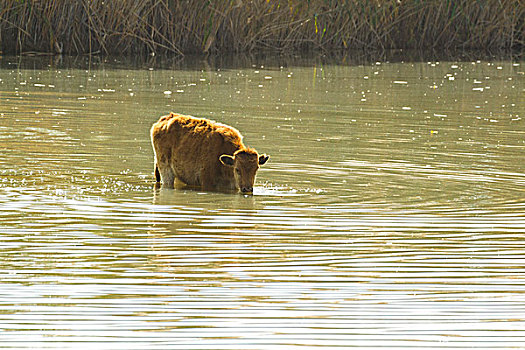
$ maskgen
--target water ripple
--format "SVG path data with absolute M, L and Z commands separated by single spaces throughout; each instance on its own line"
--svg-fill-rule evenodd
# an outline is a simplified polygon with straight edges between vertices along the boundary
M 523 246 L 525 223 L 523 144 L 518 66 L 503 61 L 499 70 L 488 62 L 420 63 L 376 63 L 360 66 L 345 65 L 254 67 L 227 70 L 205 67 L 201 70 L 109 68 L 99 61 L 81 69 L 70 67 L 35 69 L 0 69 L 0 263 L 0 348 L 211 349 L 390 348 L 466 348 L 495 349 L 521 348 L 525 342 L 525 250 Z M 272 156 L 270 162 L 259 170 L 253 196 L 177 189 L 155 189 L 152 171 L 152 152 L 147 130 L 156 118 L 169 110 L 210 116 L 241 129 L 248 144 Z M 472 86 L 483 79 L 483 91 L 472 91 Z M 451 68 L 464 75 L 450 81 Z

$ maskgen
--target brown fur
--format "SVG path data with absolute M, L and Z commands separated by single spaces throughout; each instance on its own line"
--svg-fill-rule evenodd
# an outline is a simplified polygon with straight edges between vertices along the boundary
M 162 117 L 151 127 L 151 137 L 155 155 L 155 177 L 157 182 L 162 181 L 164 186 L 173 187 L 175 178 L 187 185 L 207 190 L 240 190 L 247 193 L 252 191 L 256 173 L 260 165 L 264 164 L 269 158 L 265 155 L 258 155 L 257 151 L 244 145 L 241 134 L 235 128 L 206 119 L 201 119 L 190 116 L 172 113 Z

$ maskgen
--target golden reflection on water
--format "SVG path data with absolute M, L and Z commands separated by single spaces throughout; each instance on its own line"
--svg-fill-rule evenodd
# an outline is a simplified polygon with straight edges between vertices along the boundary
M 525 343 L 524 188 L 523 66 L 516 61 L 417 62 L 413 63 L 365 62 L 359 65 L 308 62 L 296 65 L 249 63 L 239 67 L 177 66 L 165 69 L 147 64 L 135 68 L 114 63 L 75 67 L 64 62 L 37 70 L 3 58 L 0 71 L 0 262 L 0 342 L 4 348 L 78 347 L 112 349 L 243 349 L 337 347 L 513 348 Z M 148 131 L 151 123 L 170 110 L 213 118 L 240 128 L 247 144 L 271 155 L 271 162 L 259 171 L 253 196 L 154 188 Z

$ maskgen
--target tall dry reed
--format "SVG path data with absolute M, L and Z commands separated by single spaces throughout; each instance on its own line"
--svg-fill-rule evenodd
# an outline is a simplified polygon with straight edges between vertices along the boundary
M 21 53 L 30 51 L 55 53 L 60 52 L 72 54 L 96 53 L 111 54 L 153 53 L 244 52 L 269 49 L 288 52 L 307 49 L 332 50 L 348 49 L 451 48 L 524 48 L 525 6 L 522 0 L 249 0 L 0 0 L 0 47 L 4 52 Z

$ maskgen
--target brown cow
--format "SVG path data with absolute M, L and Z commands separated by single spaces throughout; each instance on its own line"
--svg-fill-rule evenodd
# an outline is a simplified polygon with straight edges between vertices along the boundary
M 151 137 L 155 155 L 155 175 L 157 183 L 162 180 L 163 185 L 173 189 L 175 178 L 187 185 L 207 190 L 240 190 L 244 193 L 252 192 L 256 173 L 260 166 L 266 163 L 270 157 L 264 154 L 260 156 L 255 149 L 248 148 L 243 144 L 241 134 L 235 128 L 206 119 L 201 119 L 190 116 L 172 113 L 162 117 L 151 127 Z

